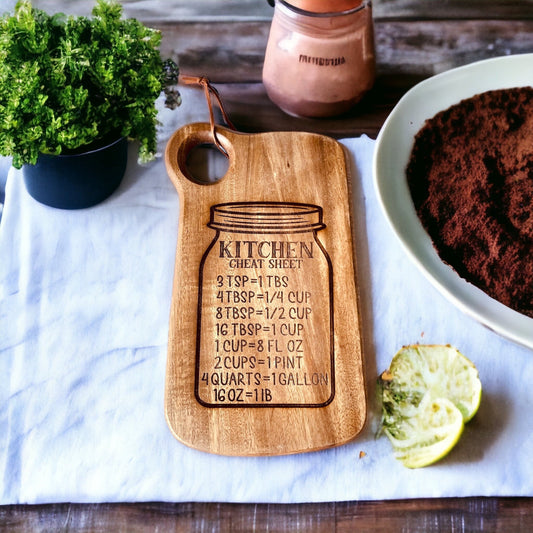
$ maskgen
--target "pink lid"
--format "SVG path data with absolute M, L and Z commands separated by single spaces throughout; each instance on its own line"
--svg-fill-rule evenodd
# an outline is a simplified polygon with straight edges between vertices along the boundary
M 284 0 L 288 3 L 298 8 L 306 11 L 318 13 L 341 12 L 356 8 L 361 4 L 363 0 Z

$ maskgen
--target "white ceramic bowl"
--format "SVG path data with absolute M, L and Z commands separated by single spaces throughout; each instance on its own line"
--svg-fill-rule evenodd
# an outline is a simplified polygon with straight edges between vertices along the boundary
M 489 90 L 527 86 L 533 86 L 533 54 L 524 54 L 489 59 L 444 72 L 418 84 L 403 96 L 384 123 L 377 140 L 374 157 L 374 181 L 380 203 L 393 229 L 410 257 L 437 289 L 459 308 L 492 330 L 516 342 L 533 349 L 533 319 L 508 308 L 463 279 L 450 267 L 441 261 L 419 219 L 415 210 L 408 187 L 405 172 L 416 134 L 427 119 L 464 99 Z

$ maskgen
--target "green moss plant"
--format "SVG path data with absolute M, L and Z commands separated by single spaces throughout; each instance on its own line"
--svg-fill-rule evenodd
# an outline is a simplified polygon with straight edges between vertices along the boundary
M 168 105 L 179 104 L 179 93 L 174 89 L 178 79 L 178 66 L 171 60 L 162 60 L 159 49 L 161 37 L 160 31 L 146 27 L 136 19 L 122 19 L 122 6 L 113 0 L 97 0 L 91 17 L 51 15 L 33 7 L 29 0 L 20 0 L 12 13 L 6 13 L 0 20 L 0 155 L 12 156 L 13 165 L 18 168 L 25 164 L 35 164 L 40 153 L 57 154 L 81 151 L 111 137 L 125 136 L 139 142 L 139 161 L 144 162 L 153 159 L 156 149 L 157 110 L 154 104 L 162 92 L 166 92 Z

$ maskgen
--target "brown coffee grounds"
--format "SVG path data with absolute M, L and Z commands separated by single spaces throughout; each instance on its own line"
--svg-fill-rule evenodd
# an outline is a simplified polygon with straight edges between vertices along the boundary
M 533 87 L 487 91 L 462 101 L 428 120 L 417 134 L 407 169 L 407 180 L 418 216 L 429 234 L 441 259 L 455 269 L 459 275 L 505 305 L 533 318 Z

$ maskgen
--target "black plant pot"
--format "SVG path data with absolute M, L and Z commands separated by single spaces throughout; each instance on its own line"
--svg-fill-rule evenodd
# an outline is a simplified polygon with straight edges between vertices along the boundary
M 54 155 L 41 154 L 35 165 L 24 165 L 23 170 L 24 182 L 29 193 L 34 199 L 41 203 L 52 207 L 64 209 L 78 209 L 90 207 L 101 202 L 111 195 L 118 187 L 124 175 L 127 163 L 127 155 L 128 143 L 126 138 L 121 138 L 111 143 L 99 148 L 82 153 Z

